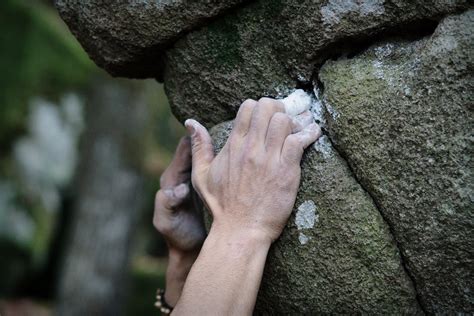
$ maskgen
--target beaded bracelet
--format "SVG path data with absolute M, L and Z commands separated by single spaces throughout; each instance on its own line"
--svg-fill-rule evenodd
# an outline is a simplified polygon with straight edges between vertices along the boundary
M 159 309 L 162 314 L 166 315 L 170 315 L 173 309 L 170 305 L 166 303 L 164 296 L 165 290 L 163 289 L 157 289 L 156 298 L 157 301 L 156 301 L 154 305 Z

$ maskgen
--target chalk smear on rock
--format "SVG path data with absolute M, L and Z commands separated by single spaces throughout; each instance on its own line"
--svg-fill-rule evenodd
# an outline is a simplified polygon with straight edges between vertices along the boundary
M 312 238 L 305 235 L 303 231 L 307 229 L 313 228 L 315 224 L 319 221 L 319 216 L 316 212 L 316 204 L 311 200 L 307 200 L 302 203 L 298 208 L 296 214 L 295 221 L 297 228 L 299 232 L 299 240 L 301 244 L 305 244 Z

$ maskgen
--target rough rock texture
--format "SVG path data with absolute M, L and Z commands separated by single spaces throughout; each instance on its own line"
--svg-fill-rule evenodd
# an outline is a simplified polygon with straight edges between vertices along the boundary
M 114 75 L 130 77 L 151 77 L 160 78 L 162 71 L 162 52 L 180 36 L 204 23 L 207 19 L 217 16 L 227 9 L 234 7 L 246 0 L 227 0 L 223 1 L 213 0 L 198 1 L 152 0 L 139 1 L 135 0 L 90 0 L 86 1 L 70 0 L 56 0 L 55 4 L 62 17 L 67 23 L 93 60 L 99 65 Z
M 257 305 L 258 312 L 275 313 L 352 313 L 393 314 L 474 312 L 472 281 L 474 216 L 473 211 L 472 141 L 473 111 L 473 15 L 468 0 L 319 0 L 256 0 L 234 7 L 223 16 L 201 20 L 202 26 L 169 36 L 165 46 L 153 44 L 160 32 L 141 29 L 140 13 L 144 20 L 156 22 L 148 1 L 139 2 L 132 16 L 129 6 L 110 4 L 105 8 L 97 2 L 84 3 L 56 1 L 71 28 L 96 61 L 107 58 L 120 67 L 122 75 L 162 77 L 175 114 L 181 120 L 192 116 L 210 127 L 231 119 L 244 99 L 266 96 L 283 97 L 296 88 L 314 90 L 323 100 L 327 135 L 307 152 L 303 164 L 303 179 L 294 212 L 284 233 L 271 250 Z M 81 19 L 73 17 L 89 16 L 95 7 L 102 11 L 101 19 L 109 10 L 121 18 L 119 31 L 107 20 Z M 227 123 L 214 128 L 213 133 L 218 147 L 222 146 L 231 126 Z M 135 34 L 152 34 L 142 38 Z
M 247 98 L 258 98 L 262 96 L 275 96 L 287 94 L 289 88 L 310 82 L 315 66 L 324 60 L 354 45 L 391 32 L 401 33 L 427 31 L 431 31 L 442 16 L 462 9 L 467 6 L 467 1 L 436 0 L 403 1 L 355 0 L 304 1 L 286 0 L 273 1 L 261 0 L 250 4 L 223 19 L 219 19 L 209 25 L 189 34 L 175 44 L 173 48 L 167 51 L 165 74 L 164 80 L 174 113 L 181 121 L 191 116 L 210 126 L 232 118 L 241 102 Z
M 412 42 L 397 40 L 379 43 L 356 57 L 326 62 L 319 76 L 325 87 L 324 94 L 326 106 L 331 108 L 333 115 L 329 115 L 329 130 L 336 146 L 347 159 L 365 188 L 369 191 L 392 228 L 423 304 L 428 312 L 443 313 L 472 312 L 474 276 L 472 270 L 474 263 L 473 162 L 473 118 L 474 24 L 474 10 L 461 15 L 445 18 L 431 37 Z
M 256 309 L 257 312 L 276 314 L 284 312 L 288 314 L 309 313 L 350 313 L 356 311 L 360 313 L 387 314 L 415 314 L 420 312 L 412 284 L 402 266 L 398 250 L 388 228 L 371 198 L 357 182 L 345 162 L 332 147 L 327 136 L 323 136 L 318 142 L 309 149 L 303 161 L 302 181 L 293 213 L 281 238 L 272 246 L 267 263 Z M 214 127 L 212 131 L 215 146 L 218 150 L 224 146 L 232 125 L 228 122 Z

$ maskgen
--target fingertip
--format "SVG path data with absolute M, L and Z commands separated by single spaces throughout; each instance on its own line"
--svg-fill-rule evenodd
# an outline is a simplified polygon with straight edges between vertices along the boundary
M 190 192 L 189 185 L 186 183 L 181 183 L 173 189 L 174 194 L 176 198 L 180 199 L 184 199 L 189 193 Z
M 304 131 L 307 133 L 308 140 L 305 143 L 305 148 L 318 139 L 322 135 L 322 131 L 320 126 L 316 123 L 312 123 L 306 127 Z
M 306 111 L 302 113 L 292 117 L 292 119 L 299 128 L 295 132 L 299 131 L 305 128 L 311 124 L 314 123 L 314 119 L 312 114 L 310 111 Z
M 321 127 L 316 123 L 314 122 L 310 124 L 304 129 L 306 130 L 316 134 L 321 134 Z

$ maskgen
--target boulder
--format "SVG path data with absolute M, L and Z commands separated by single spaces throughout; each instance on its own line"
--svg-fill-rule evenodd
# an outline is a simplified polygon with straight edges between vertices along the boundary
M 336 147 L 347 160 L 356 177 L 373 198 L 378 208 L 391 228 L 424 307 L 431 313 L 468 313 L 473 311 L 473 272 L 474 246 L 473 168 L 472 159 L 474 155 L 472 133 L 473 126 L 474 14 L 472 10 L 460 15 L 448 17 L 442 21 L 432 36 L 413 41 L 393 39 L 377 43 L 355 57 L 329 61 L 322 68 L 319 77 L 324 87 L 323 103 L 330 112 L 328 117 L 328 129 Z
M 293 214 L 283 234 L 270 251 L 256 307 L 260 313 L 368 313 L 373 314 L 474 313 L 473 278 L 473 177 L 472 173 L 473 79 L 473 14 L 471 1 L 463 0 L 319 0 L 264 0 L 190 4 L 178 1 L 158 2 L 145 1 L 125 3 L 90 1 L 86 3 L 57 0 L 62 16 L 95 61 L 114 75 L 162 78 L 174 113 L 180 121 L 192 117 L 211 127 L 218 151 L 231 131 L 231 121 L 243 100 L 265 96 L 282 97 L 299 88 L 313 93 L 313 111 L 324 128 L 325 136 L 307 151 L 302 164 L 302 181 Z M 178 12 L 159 9 L 167 6 L 195 8 L 174 24 L 167 24 Z M 174 25 L 175 32 L 162 25 Z
M 243 0 L 227 0 L 223 1 L 209 0 L 204 1 L 148 0 L 141 1 L 127 0 L 90 0 L 86 1 L 68 0 L 56 0 L 55 4 L 61 16 L 81 43 L 90 56 L 98 65 L 114 75 L 137 78 L 153 77 L 160 79 L 163 65 L 162 54 L 167 47 L 171 46 L 176 39 L 190 31 L 204 24 L 208 20 L 245 1 Z
M 182 121 L 190 117 L 194 117 L 209 127 L 234 117 L 239 105 L 247 98 L 258 98 L 262 96 L 278 97 L 286 95 L 292 88 L 309 86 L 320 65 L 326 60 L 347 51 L 351 53 L 380 37 L 390 34 L 423 34 L 432 32 L 443 16 L 462 10 L 468 6 L 468 2 L 460 0 L 410 1 L 349 0 L 306 1 L 284 0 L 275 1 L 262 0 L 253 2 L 210 24 L 185 36 L 166 52 L 164 76 L 165 86 L 174 114 Z

